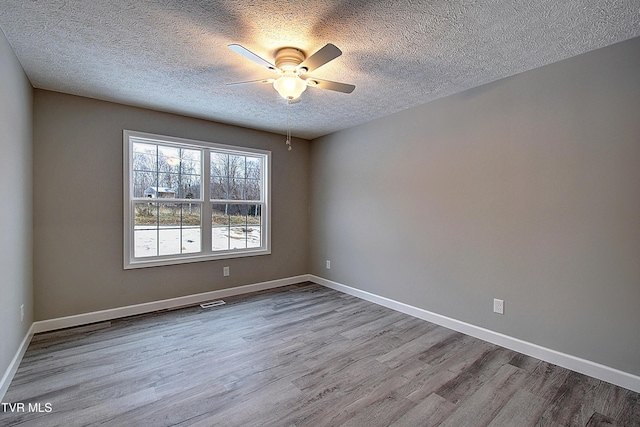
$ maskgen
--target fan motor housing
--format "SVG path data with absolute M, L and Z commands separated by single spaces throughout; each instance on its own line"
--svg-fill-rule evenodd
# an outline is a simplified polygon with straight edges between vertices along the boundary
M 276 53 L 275 64 L 277 68 L 284 70 L 295 70 L 305 59 L 305 54 L 300 50 L 296 48 L 288 47 L 279 49 Z

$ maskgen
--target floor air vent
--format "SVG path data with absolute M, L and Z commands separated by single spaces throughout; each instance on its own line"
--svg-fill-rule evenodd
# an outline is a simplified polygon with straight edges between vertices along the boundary
M 226 301 L 221 300 L 215 300 L 217 301 L 212 301 L 200 304 L 201 307 L 207 309 L 205 308 L 210 308 L 223 305 L 227 304 L 224 302 Z

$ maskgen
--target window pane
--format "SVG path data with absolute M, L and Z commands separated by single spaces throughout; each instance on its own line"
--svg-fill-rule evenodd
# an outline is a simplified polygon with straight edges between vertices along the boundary
M 212 177 L 211 182 L 211 200 L 220 199 L 228 199 L 228 179 L 225 177 Z
M 229 249 L 229 231 L 230 219 L 228 213 L 228 205 L 222 204 L 214 204 L 212 207 L 212 249 L 213 251 Z
M 246 157 L 246 177 L 252 179 L 261 179 L 262 173 L 262 160 L 257 157 Z
M 262 244 L 261 211 L 260 205 L 219 204 L 217 205 L 212 205 L 212 233 L 213 237 L 212 250 L 217 250 L 240 249 L 261 247 Z
M 201 199 L 201 167 L 202 151 L 169 146 L 134 143 L 133 178 L 134 197 L 192 199 Z
M 151 153 L 134 152 L 133 163 L 133 171 L 155 171 L 157 168 L 157 158 L 155 152 Z
M 134 211 L 135 215 L 134 224 L 136 228 L 143 226 L 157 226 L 157 210 L 158 206 L 154 203 L 134 203 Z
M 228 177 L 229 175 L 228 168 L 229 156 L 226 154 L 212 152 L 211 155 L 211 177 Z
M 157 204 L 147 203 L 136 203 L 134 206 L 134 212 L 135 216 L 134 223 L 134 257 L 140 257 L 157 256 L 157 208 Z
M 181 149 L 181 160 L 179 172 L 180 172 L 178 194 L 177 198 L 188 199 L 200 199 L 201 195 L 202 151 L 196 150 Z
M 161 171 L 158 177 L 158 198 L 176 198 L 178 194 L 179 182 L 179 175 L 176 173 L 163 172 Z
M 158 231 L 158 255 L 174 255 L 180 253 L 180 234 L 179 229 L 171 228 L 163 228 L 161 227 Z
M 230 228 L 229 240 L 231 249 L 239 249 L 246 248 L 246 235 L 244 232 L 244 227 L 236 227 L 238 226 Z
M 232 178 L 230 181 L 229 192 L 229 200 L 244 200 L 244 194 L 245 180 L 243 179 Z
M 157 170 L 157 146 L 152 144 L 137 143 L 133 143 L 132 147 L 133 155 L 132 165 L 134 170 Z
M 157 232 L 154 227 L 146 228 L 139 227 L 134 230 L 134 256 L 138 258 L 141 257 L 153 257 L 157 256 Z
M 192 253 L 201 251 L 201 229 L 202 225 L 201 216 L 201 205 L 198 203 L 182 203 L 182 214 L 183 218 L 182 223 L 182 240 L 181 253 Z
M 179 206 L 174 204 L 159 203 L 157 212 L 158 224 L 161 226 L 169 227 L 173 227 L 180 226 L 181 214 Z
M 181 178 L 181 186 L 179 190 L 179 194 L 180 198 L 185 199 L 195 199 L 199 200 L 201 197 L 201 180 L 199 175 L 187 175 L 183 174 Z
M 157 188 L 157 175 L 155 172 L 133 171 L 133 197 L 155 197 L 155 192 L 152 188 Z
M 245 178 L 246 168 L 245 159 L 247 158 L 244 156 L 229 155 L 229 176 L 236 178 Z
M 257 157 L 211 153 L 211 200 L 261 200 L 262 159 Z
M 255 179 L 247 179 L 245 185 L 245 200 L 261 200 L 261 194 L 260 181 Z
M 197 203 L 189 203 L 179 204 L 155 203 L 135 203 L 134 252 L 136 257 L 141 257 L 187 253 L 200 252 L 201 248 L 201 206 Z

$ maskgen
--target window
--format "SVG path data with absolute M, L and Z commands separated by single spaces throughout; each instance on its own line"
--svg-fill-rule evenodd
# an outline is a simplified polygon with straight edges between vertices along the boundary
M 271 152 L 266 151 L 148 134 L 124 130 L 124 269 L 245 256 L 270 254 L 269 231 L 269 173 Z

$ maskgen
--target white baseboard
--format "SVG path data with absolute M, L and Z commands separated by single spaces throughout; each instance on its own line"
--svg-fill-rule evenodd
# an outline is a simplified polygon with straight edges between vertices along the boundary
M 640 377 L 632 374 L 584 359 L 550 349 L 477 326 L 396 301 L 313 275 L 310 275 L 310 281 L 324 286 L 386 307 L 445 327 L 474 337 L 518 352 L 610 383 L 640 393 Z
M 309 274 L 253 284 L 185 296 L 110 309 L 34 322 L 32 332 L 37 333 L 50 331 L 104 321 L 162 310 L 197 304 L 211 300 L 290 285 L 310 280 Z
M 550 349 L 493 331 L 374 294 L 313 275 L 308 274 L 287 278 L 175 298 L 47 320 L 34 322 L 22 342 L 15 356 L 0 382 L 0 400 L 4 396 L 34 333 L 44 332 L 82 325 L 161 310 L 190 305 L 221 298 L 285 286 L 307 281 L 311 281 L 318 284 L 442 326 L 527 355 L 640 393 L 640 377 L 597 363 Z
M 214 299 L 217 299 L 286 286 L 311 280 L 309 274 L 236 287 L 146 303 L 58 318 L 34 322 L 25 336 L 9 366 L 0 381 L 0 400 L 1 402 L 35 333 L 45 332 L 120 318 L 133 315 L 143 314 L 165 309 L 176 308 L 196 304 Z
M 34 328 L 33 323 L 27 332 L 27 333 L 23 339 L 17 351 L 8 367 L 5 372 L 0 381 L 0 401 L 2 401 L 18 368 L 34 334 Z

